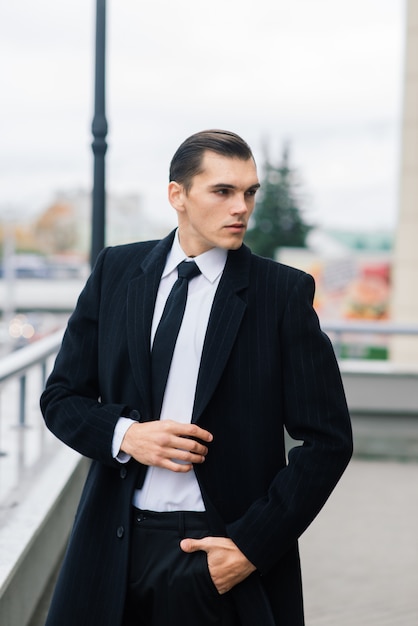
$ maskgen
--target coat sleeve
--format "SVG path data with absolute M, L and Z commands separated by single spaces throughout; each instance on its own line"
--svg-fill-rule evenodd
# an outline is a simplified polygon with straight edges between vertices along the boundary
M 303 443 L 290 451 L 288 464 L 275 477 L 266 496 L 254 502 L 242 517 L 229 525 L 227 529 L 229 535 L 261 573 L 268 572 L 297 540 L 321 509 L 340 478 L 352 455 L 352 434 L 350 420 L 339 370 L 332 346 L 328 338 L 321 330 L 317 316 L 313 308 L 314 282 L 311 276 L 302 273 L 291 291 L 285 310 L 279 332 L 281 356 L 283 367 L 283 390 L 284 424 L 291 437 Z
M 98 332 L 102 277 L 104 261 L 107 253 L 107 248 L 99 256 L 93 271 L 78 299 L 77 305 L 70 319 L 53 369 L 40 400 L 41 408 L 47 427 L 60 439 L 69 446 L 85 456 L 109 465 L 115 465 L 111 452 L 113 435 L 116 423 L 119 417 L 126 412 L 126 406 L 119 404 L 102 404 L 98 375 Z

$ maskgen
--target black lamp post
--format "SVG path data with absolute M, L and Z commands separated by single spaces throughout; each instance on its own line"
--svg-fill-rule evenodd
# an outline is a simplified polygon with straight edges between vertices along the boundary
M 96 44 L 95 67 L 95 101 L 94 116 L 92 124 L 92 131 L 93 137 L 92 148 L 94 156 L 94 175 L 92 199 L 92 226 L 90 263 L 93 265 L 99 253 L 103 248 L 105 244 L 106 193 L 105 188 L 105 156 L 107 148 L 106 137 L 108 128 L 105 111 L 105 54 L 106 32 L 106 0 L 96 0 Z

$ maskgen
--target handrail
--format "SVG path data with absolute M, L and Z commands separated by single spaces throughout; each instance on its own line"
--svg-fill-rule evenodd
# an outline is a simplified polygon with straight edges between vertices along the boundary
M 327 321 L 322 324 L 322 329 L 330 336 L 337 359 L 341 360 L 342 356 L 343 335 L 369 335 L 392 336 L 418 336 L 418 324 L 404 323 L 399 323 L 384 321 L 359 321 L 355 320 L 345 321 L 338 320 L 336 321 Z
M 26 387 L 26 373 L 33 367 L 37 365 L 42 368 L 42 385 L 45 384 L 47 361 L 50 356 L 57 353 L 60 347 L 64 330 L 60 329 L 52 334 L 26 347 L 7 355 L 0 359 L 0 384 L 15 378 L 19 378 L 20 391 L 19 410 L 19 425 L 25 426 Z M 418 335 L 418 324 L 405 324 L 389 322 L 361 321 L 327 321 L 322 324 L 322 328 L 326 332 L 334 335 L 333 345 L 338 359 L 341 355 L 341 338 L 343 334 L 405 335 Z
M 354 334 L 358 333 L 363 334 L 371 333 L 372 334 L 395 335 L 418 335 L 418 324 L 404 323 L 398 323 L 382 321 L 327 321 L 322 323 L 322 327 L 325 332 L 333 332 L 337 334 L 347 333 Z
M 47 366 L 48 358 L 58 352 L 62 339 L 63 333 L 63 329 L 62 329 L 30 345 L 15 352 L 9 354 L 0 359 L 0 385 L 15 379 L 19 379 L 19 393 L 18 426 L 25 427 L 26 420 L 27 372 L 38 365 L 41 369 L 41 387 L 43 388 L 45 384 L 47 375 Z
M 50 356 L 58 352 L 63 336 L 63 328 L 54 333 L 26 347 L 2 357 L 0 360 L 0 384 L 25 372 L 33 366 L 43 362 Z M 322 328 L 325 332 L 334 333 L 340 335 L 343 333 L 355 334 L 396 335 L 418 335 L 418 324 L 405 324 L 386 322 L 327 321 L 322 323 Z
M 17 351 L 4 356 L 0 360 L 0 384 L 25 372 L 33 366 L 43 362 L 50 356 L 58 352 L 62 340 L 63 332 L 63 328 L 54 333 Z

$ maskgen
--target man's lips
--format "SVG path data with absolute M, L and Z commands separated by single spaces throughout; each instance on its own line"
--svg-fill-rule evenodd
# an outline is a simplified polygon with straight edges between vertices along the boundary
M 245 224 L 241 223 L 234 223 L 232 224 L 226 225 L 226 228 L 230 230 L 237 231 L 245 230 L 246 226 Z

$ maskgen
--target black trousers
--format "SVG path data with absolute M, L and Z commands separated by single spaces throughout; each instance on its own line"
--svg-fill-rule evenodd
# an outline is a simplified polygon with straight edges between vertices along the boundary
M 179 545 L 181 539 L 186 537 L 201 538 L 209 535 L 205 513 L 191 512 L 178 512 L 158 513 L 134 509 L 134 520 L 131 541 L 131 558 L 127 596 L 123 626 L 241 626 L 230 593 L 220 595 L 214 585 L 209 573 L 206 553 L 202 551 L 188 554 L 182 551 Z

